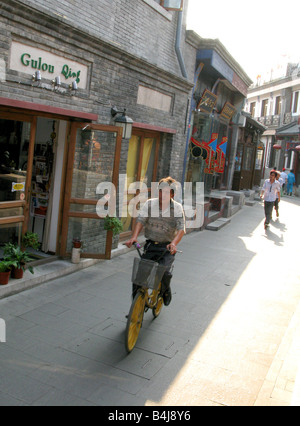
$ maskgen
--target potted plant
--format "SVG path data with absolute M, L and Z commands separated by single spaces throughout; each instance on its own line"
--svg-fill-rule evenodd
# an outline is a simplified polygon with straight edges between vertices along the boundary
M 31 247 L 32 248 L 35 250 L 39 250 L 40 245 L 39 240 L 38 234 L 36 233 L 30 232 L 26 232 L 23 237 L 22 239 L 22 243 L 25 248 Z
M 113 232 L 113 236 L 115 236 L 121 232 L 123 230 L 123 226 L 121 221 L 116 217 L 111 217 L 108 215 L 107 215 L 104 220 L 104 229 L 108 231 L 112 231 Z
M 26 263 L 30 262 L 32 260 L 29 253 L 25 251 L 22 251 L 20 247 L 11 243 L 7 243 L 4 247 L 4 255 L 9 257 L 6 257 L 13 262 L 12 275 L 13 278 L 19 279 L 23 277 L 23 274 L 25 270 Z M 34 273 L 32 265 L 27 268 L 32 274 Z
M 80 239 L 81 238 L 76 237 L 78 238 L 74 238 L 73 241 L 73 248 L 81 248 L 82 242 Z
M 11 269 L 15 266 L 15 262 L 7 258 L 4 258 L 6 259 L 0 261 L 0 285 L 7 285 L 8 283 L 11 272 Z

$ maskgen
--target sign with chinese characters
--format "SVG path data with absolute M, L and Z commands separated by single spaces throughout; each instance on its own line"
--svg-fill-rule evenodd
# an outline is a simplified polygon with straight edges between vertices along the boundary
M 216 105 L 217 100 L 217 96 L 206 89 L 203 94 L 201 99 L 197 106 L 197 110 L 208 113 L 209 114 L 211 113 Z
M 224 118 L 229 121 L 231 120 L 236 111 L 236 108 L 228 102 L 226 102 L 221 112 L 220 116 Z

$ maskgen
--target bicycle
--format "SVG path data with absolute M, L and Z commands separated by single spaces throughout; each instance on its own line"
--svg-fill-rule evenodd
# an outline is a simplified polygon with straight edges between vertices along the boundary
M 139 258 L 135 258 L 134 261 L 132 275 L 132 282 L 140 287 L 139 288 L 132 302 L 128 316 L 125 334 L 125 346 L 128 353 L 130 353 L 134 348 L 138 339 L 139 333 L 143 323 L 144 313 L 151 309 L 154 317 L 157 318 L 161 312 L 164 303 L 161 288 L 161 279 L 166 271 L 167 267 L 158 263 L 167 251 L 165 248 L 161 250 L 161 256 L 155 261 L 153 260 L 143 259 L 140 250 L 141 247 L 137 244 L 133 243 L 139 254 Z M 153 291 L 150 294 L 149 289 Z

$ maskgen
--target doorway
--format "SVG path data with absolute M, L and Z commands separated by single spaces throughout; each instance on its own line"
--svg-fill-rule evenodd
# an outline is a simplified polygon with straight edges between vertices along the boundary
M 149 197 L 151 193 L 151 183 L 156 181 L 157 171 L 160 140 L 160 133 L 154 132 L 134 130 L 131 138 L 129 142 L 129 146 L 126 172 L 127 176 L 127 186 L 125 189 L 127 192 L 130 185 L 135 182 L 143 182 L 147 187 Z M 122 219 L 123 230 L 122 239 L 126 239 L 130 235 L 135 223 L 135 219 L 131 217 L 128 211 L 128 206 L 130 202 L 137 194 L 127 194 L 127 204 L 123 206 Z
M 1 112 L 0 121 L 0 258 L 2 251 L 1 247 L 8 242 L 21 245 L 23 234 L 28 231 L 37 233 L 40 245 L 40 250 L 34 254 L 37 259 L 57 253 L 57 233 L 59 218 L 62 178 L 64 167 L 64 155 L 66 135 L 68 122 L 50 117 L 46 118 L 38 118 L 28 113 Z
M 40 246 L 40 252 L 49 255 L 54 255 L 57 250 L 57 233 L 59 218 L 59 211 L 61 192 L 64 151 L 66 136 L 67 122 L 65 121 L 48 118 L 38 118 L 37 122 L 33 161 L 31 189 L 30 193 L 28 231 L 38 234 Z

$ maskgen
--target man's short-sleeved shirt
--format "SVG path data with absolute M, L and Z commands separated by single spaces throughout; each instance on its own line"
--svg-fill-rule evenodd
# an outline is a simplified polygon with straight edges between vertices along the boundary
M 170 242 L 174 239 L 179 230 L 185 230 L 185 218 L 183 208 L 181 204 L 173 200 L 170 201 L 170 208 L 163 211 L 159 209 L 159 199 L 157 198 L 147 200 L 147 201 L 142 208 L 136 222 L 140 222 L 144 226 L 146 239 L 161 243 Z
M 281 189 L 279 181 L 276 180 L 272 183 L 271 184 L 270 179 L 267 179 L 264 183 L 263 188 L 262 188 L 264 191 L 264 201 L 271 202 L 275 202 L 276 200 L 277 193 L 280 192 L 280 188 Z

